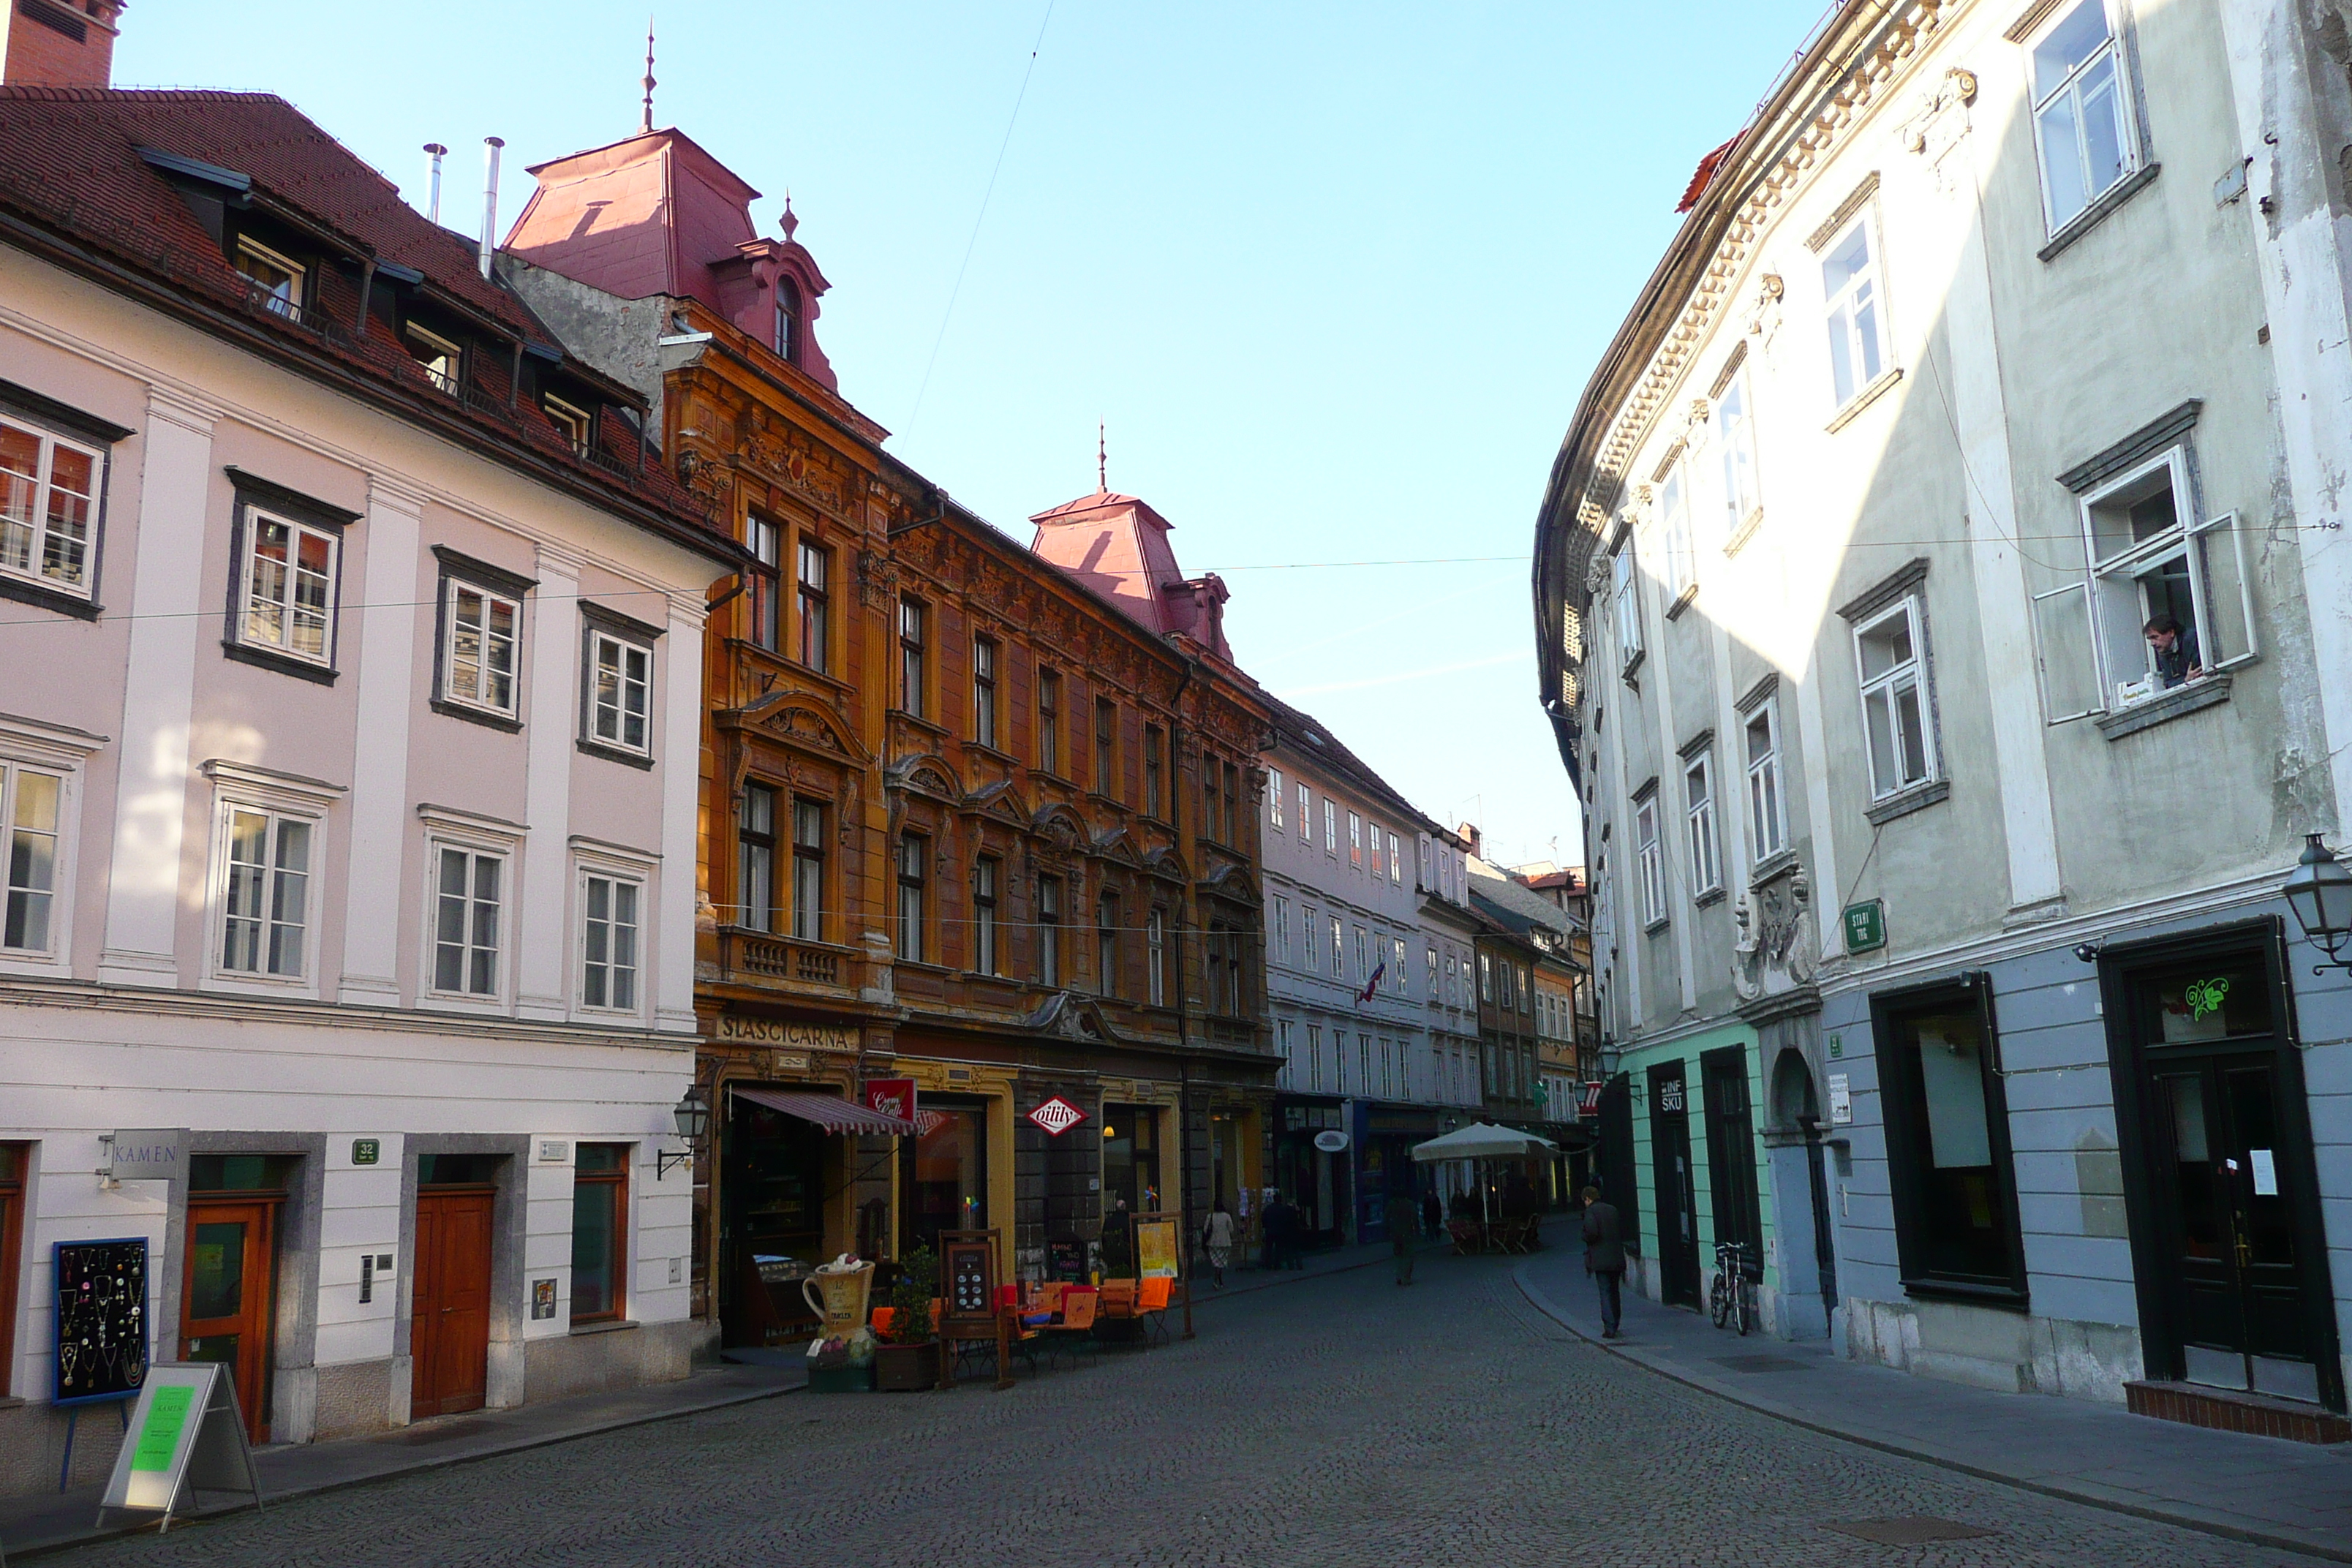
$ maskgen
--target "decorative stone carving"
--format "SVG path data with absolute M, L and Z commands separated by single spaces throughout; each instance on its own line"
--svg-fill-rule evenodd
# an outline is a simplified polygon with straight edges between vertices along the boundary
M 1952 67 L 1938 81 L 1922 92 L 1918 108 L 1898 127 L 1898 139 L 1905 149 L 1927 158 L 1938 193 L 1949 196 L 1962 189 L 1965 165 L 1951 155 L 1970 131 L 1969 107 L 1977 92 L 1975 74 Z
M 1732 976 L 1737 994 L 1746 1002 L 1811 984 L 1818 961 L 1817 945 L 1810 907 L 1810 883 L 1801 866 L 1752 883 L 1733 912 L 1740 935 L 1735 949 Z

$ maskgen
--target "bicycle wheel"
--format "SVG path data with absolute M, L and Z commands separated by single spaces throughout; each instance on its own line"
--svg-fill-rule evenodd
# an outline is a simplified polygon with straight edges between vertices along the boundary
M 1752 1285 L 1743 1278 L 1737 1286 L 1738 1331 L 1741 1337 L 1746 1337 L 1753 1327 L 1759 1326 Z
M 1719 1330 L 1726 1326 L 1733 1308 L 1731 1293 L 1723 1276 L 1718 1273 L 1712 1281 L 1709 1295 L 1710 1314 L 1714 1326 Z

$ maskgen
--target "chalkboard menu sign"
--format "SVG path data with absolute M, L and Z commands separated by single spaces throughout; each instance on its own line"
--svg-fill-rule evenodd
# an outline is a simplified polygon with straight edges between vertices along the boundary
M 53 1278 L 56 1283 L 54 1404 L 64 1405 L 130 1397 L 142 1387 L 148 1367 L 147 1242 L 143 1237 L 54 1244 Z
M 1075 1237 L 1053 1239 L 1049 1244 L 1051 1279 L 1058 1281 L 1081 1282 L 1086 1279 L 1086 1243 Z
M 945 1232 L 940 1237 L 944 1305 L 943 1329 L 951 1334 L 960 1331 L 992 1334 L 996 1232 Z

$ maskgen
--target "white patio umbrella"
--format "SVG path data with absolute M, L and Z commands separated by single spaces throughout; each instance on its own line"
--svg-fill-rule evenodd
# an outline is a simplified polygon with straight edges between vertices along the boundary
M 1531 1158 L 1559 1152 L 1559 1146 L 1548 1138 L 1479 1121 L 1414 1146 L 1411 1152 L 1415 1163 L 1433 1163 L 1459 1159 L 1482 1161 L 1498 1158 Z M 1490 1221 L 1487 1183 L 1481 1177 L 1481 1217 Z

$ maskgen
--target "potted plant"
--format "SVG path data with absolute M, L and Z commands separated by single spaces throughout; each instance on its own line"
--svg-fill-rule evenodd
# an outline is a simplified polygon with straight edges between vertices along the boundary
M 939 1346 L 933 1331 L 932 1309 L 938 1277 L 938 1260 L 927 1246 L 906 1258 L 891 1294 L 892 1319 L 883 1341 L 876 1349 L 876 1386 L 882 1391 L 919 1391 L 936 1385 L 939 1376 Z

